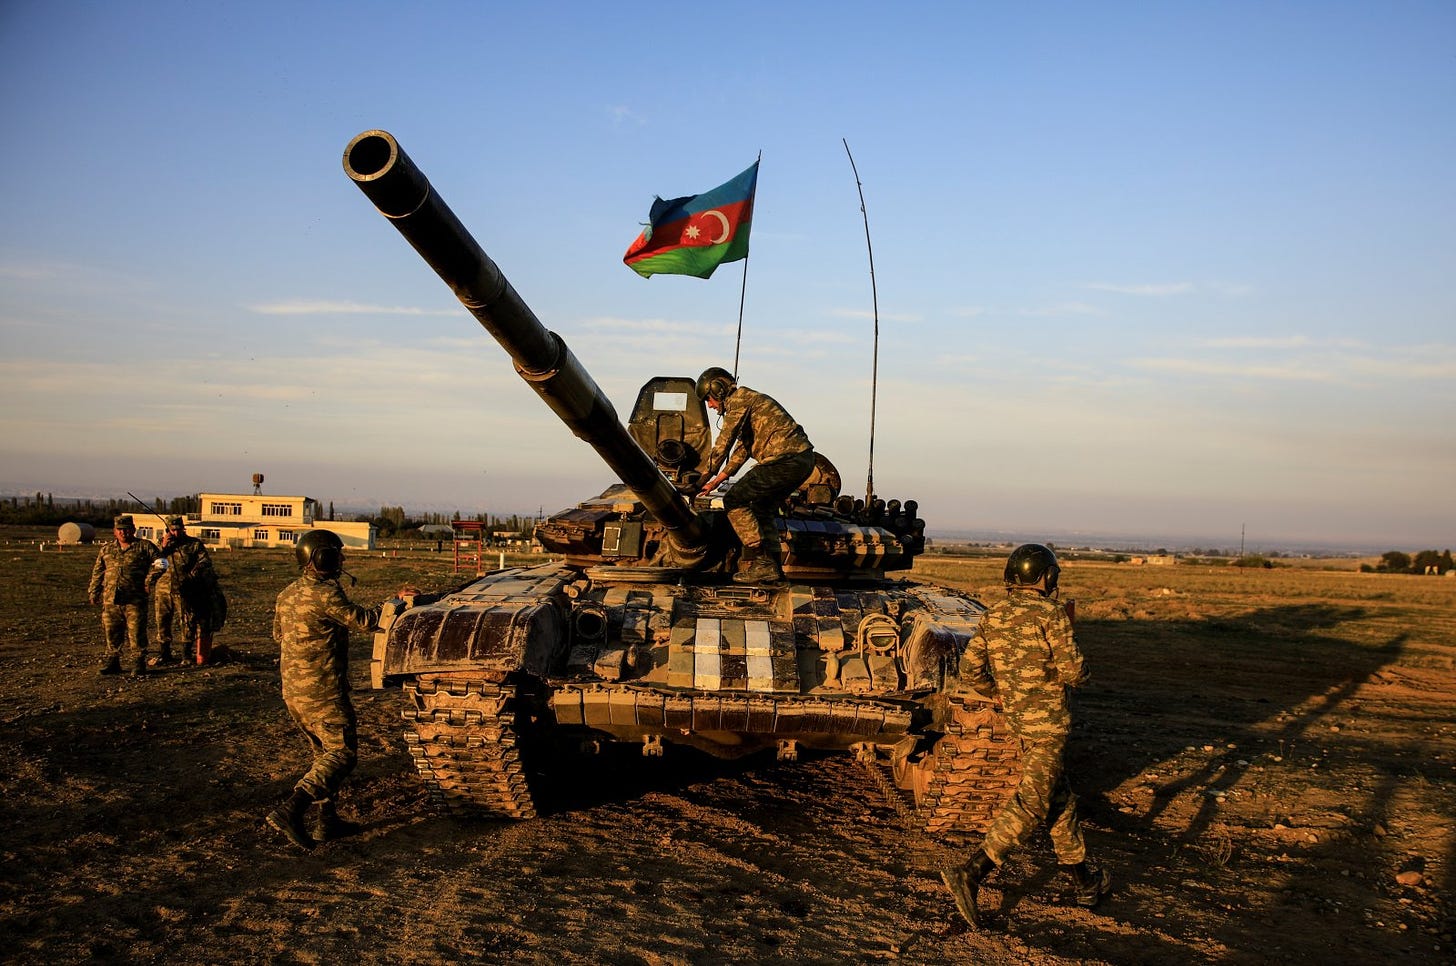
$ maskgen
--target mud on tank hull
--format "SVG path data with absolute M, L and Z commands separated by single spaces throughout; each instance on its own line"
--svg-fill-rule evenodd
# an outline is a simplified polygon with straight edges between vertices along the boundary
M 376 688 L 400 684 L 406 697 L 406 742 L 434 803 L 450 812 L 527 819 L 538 813 L 541 771 L 558 764 L 561 747 L 598 748 L 609 743 L 631 743 L 651 758 L 673 745 L 690 746 L 723 759 L 774 749 L 780 761 L 794 761 L 800 749 L 850 753 L 887 776 L 906 794 L 927 831 L 939 834 L 982 830 L 1018 778 L 1016 746 L 994 705 L 953 693 L 959 658 L 985 608 L 967 595 L 932 585 L 890 580 L 768 587 L 738 585 L 725 580 L 677 579 L 660 569 L 578 568 L 550 565 L 491 573 L 441 597 L 422 596 L 389 605 L 375 638 L 371 680 Z

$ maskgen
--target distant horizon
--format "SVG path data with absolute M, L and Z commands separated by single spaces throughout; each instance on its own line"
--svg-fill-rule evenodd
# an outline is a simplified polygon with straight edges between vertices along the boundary
M 1265 537 L 1249 533 L 1219 536 L 1214 534 L 1162 533 L 1154 529 L 1137 529 L 1101 531 L 1061 528 L 938 527 L 927 525 L 926 535 L 931 542 L 993 544 L 1048 543 L 1063 548 L 1086 548 L 1118 552 L 1149 552 L 1161 549 L 1176 553 L 1202 549 L 1254 555 L 1274 553 L 1331 556 L 1377 556 L 1391 550 L 1413 553 L 1423 550 L 1443 551 L 1452 547 L 1405 541 L 1379 541 L 1333 538 Z M 496 518 L 549 516 L 567 506 L 548 510 L 496 509 L 440 503 L 412 503 L 408 501 L 387 501 L 377 504 L 360 504 L 320 499 L 326 509 L 332 501 L 335 514 L 374 516 L 384 507 L 403 507 L 407 518 L 416 520 L 426 514 L 454 515 L 458 519 L 483 513 Z M 21 489 L 1 484 L 0 500 L 33 499 L 38 492 L 63 502 L 134 502 L 128 494 L 77 493 L 73 487 L 64 491 L 43 486 Z M 240 493 L 245 491 L 219 488 L 185 493 L 140 493 L 136 495 L 169 502 L 180 497 L 196 498 L 199 492 Z M 155 512 L 150 506 L 136 512 Z

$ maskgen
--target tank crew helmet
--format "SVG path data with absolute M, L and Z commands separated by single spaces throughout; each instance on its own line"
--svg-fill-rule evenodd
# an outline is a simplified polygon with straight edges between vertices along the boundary
M 306 572 L 311 568 L 319 577 L 330 578 L 339 576 L 343 568 L 343 543 L 336 533 L 325 529 L 309 530 L 300 537 L 295 546 L 295 553 L 300 569 Z
M 715 366 L 704 370 L 697 380 L 696 385 L 696 394 L 700 400 L 707 401 L 710 397 L 724 401 L 736 386 L 736 381 L 733 375 L 721 367 Z
M 1060 568 L 1055 554 L 1049 547 L 1039 544 L 1025 544 L 1016 548 L 1009 556 L 1004 571 L 1004 581 L 1009 586 L 1031 586 L 1039 583 L 1046 577 L 1045 589 L 1048 594 L 1056 589 Z

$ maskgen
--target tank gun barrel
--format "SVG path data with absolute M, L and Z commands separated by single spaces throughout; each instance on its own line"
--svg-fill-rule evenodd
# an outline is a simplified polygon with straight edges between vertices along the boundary
M 624 428 L 610 401 L 557 333 L 547 330 L 389 132 L 374 129 L 357 135 L 348 143 L 342 159 L 345 172 L 457 296 L 461 303 L 509 354 L 518 373 L 579 439 L 586 441 L 666 529 L 671 543 L 685 563 L 704 556 L 708 530 L 687 502 Z

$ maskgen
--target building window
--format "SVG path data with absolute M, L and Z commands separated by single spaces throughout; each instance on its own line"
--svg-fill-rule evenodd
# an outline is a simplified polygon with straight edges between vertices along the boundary
M 153 539 L 153 531 L 151 527 L 147 526 L 142 526 L 137 528 L 137 536 L 146 539 Z
M 278 536 L 279 542 L 296 543 L 297 538 L 294 532 L 290 530 L 280 530 Z
M 268 531 L 265 529 L 255 529 L 253 532 L 253 539 L 257 541 L 266 541 L 268 538 Z
M 273 504 L 263 503 L 261 506 L 261 515 L 275 517 L 289 517 L 293 516 L 293 506 L 286 504 Z
M 206 542 L 221 542 L 221 533 L 220 529 L 210 528 L 201 528 L 200 533 L 201 539 Z
M 242 516 L 242 504 L 239 502 L 212 502 L 210 505 L 210 515 L 215 516 Z

